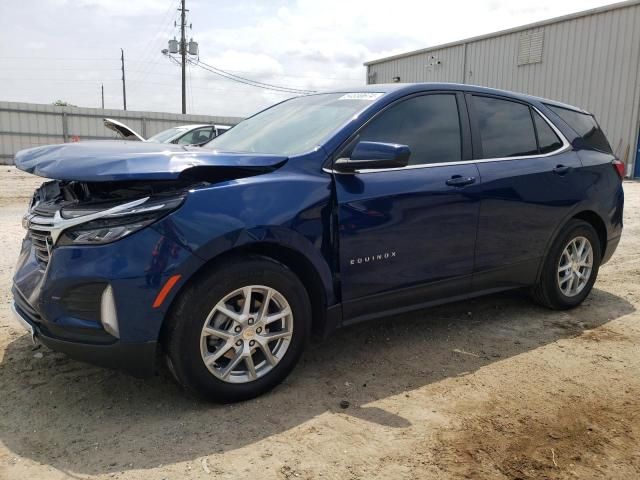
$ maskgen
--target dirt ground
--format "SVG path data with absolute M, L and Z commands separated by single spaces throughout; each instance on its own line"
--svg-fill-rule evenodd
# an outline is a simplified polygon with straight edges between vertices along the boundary
M 11 276 L 23 232 L 19 223 L 36 180 L 3 166 L 0 178 L 0 479 L 87 478 L 157 479 L 199 478 L 363 479 L 438 478 L 554 479 L 559 478 L 640 478 L 640 242 L 640 183 L 626 182 L 625 233 L 616 255 L 601 271 L 594 290 L 583 306 L 569 312 L 554 312 L 534 305 L 521 293 L 507 293 L 408 314 L 341 330 L 325 342 L 313 344 L 287 382 L 264 397 L 241 404 L 217 407 L 184 394 L 165 373 L 145 381 L 115 372 L 72 361 L 43 347 L 34 351 L 26 334 L 10 320 L 9 307 Z M 349 408 L 340 409 L 342 399 L 350 402 Z

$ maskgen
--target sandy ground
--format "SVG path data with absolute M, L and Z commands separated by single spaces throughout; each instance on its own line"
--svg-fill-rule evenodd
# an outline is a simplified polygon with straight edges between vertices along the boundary
M 626 182 L 626 230 L 614 260 L 602 268 L 594 290 L 583 306 L 570 312 L 554 312 L 535 306 L 521 293 L 508 293 L 409 314 L 342 330 L 325 342 L 312 345 L 288 381 L 261 399 L 230 406 L 211 405 L 186 395 L 163 373 L 147 382 L 73 361 L 44 348 L 34 351 L 27 336 L 10 321 L 8 305 L 11 274 L 23 233 L 19 223 L 35 181 L 6 167 L 0 170 L 0 369 L 0 479 L 77 478 L 176 479 L 180 478 L 385 479 L 410 478 L 582 478 L 640 478 L 640 251 L 640 183 Z M 342 399 L 350 402 L 348 409 L 340 409 Z

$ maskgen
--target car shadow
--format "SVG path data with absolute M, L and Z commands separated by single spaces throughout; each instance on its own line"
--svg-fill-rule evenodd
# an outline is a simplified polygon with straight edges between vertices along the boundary
M 255 400 L 233 405 L 214 405 L 188 395 L 164 372 L 149 380 L 139 380 L 120 373 L 79 363 L 44 348 L 34 351 L 27 336 L 21 336 L 8 345 L 0 365 L 0 381 L 3 391 L 0 401 L 0 441 L 15 454 L 66 472 L 81 474 L 102 474 L 126 470 L 152 468 L 237 449 L 293 428 L 323 413 L 338 412 L 399 430 L 412 425 L 404 417 L 367 404 L 390 396 L 403 394 L 450 377 L 462 376 L 494 362 L 504 360 L 559 340 L 579 336 L 585 330 L 595 328 L 636 310 L 628 301 L 596 288 L 582 307 L 566 312 L 551 311 L 534 305 L 520 292 L 510 292 L 387 318 L 346 328 L 324 341 L 313 342 L 292 375 L 272 392 Z

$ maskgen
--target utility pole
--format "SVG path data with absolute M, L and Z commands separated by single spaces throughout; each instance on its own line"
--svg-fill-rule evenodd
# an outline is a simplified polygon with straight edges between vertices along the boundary
M 181 0 L 181 40 L 180 44 L 182 79 L 182 114 L 186 114 L 186 49 L 187 49 L 185 36 L 186 18 L 185 0 Z
M 104 111 L 104 86 L 105 85 L 101 84 L 101 102 L 102 108 Z
M 125 112 L 127 110 L 126 103 L 126 87 L 125 74 L 124 57 L 124 53 L 122 47 L 121 50 L 121 59 L 122 77 L 123 99 L 123 104 Z M 183 74 L 183 80 L 184 78 L 184 72 Z
M 182 108 L 182 114 L 186 114 L 186 68 L 188 59 L 188 55 L 198 57 L 199 55 L 199 47 L 197 42 L 192 38 L 187 44 L 186 39 L 186 28 L 192 29 L 192 24 L 187 24 L 186 15 L 189 10 L 186 7 L 186 0 L 181 0 L 181 7 L 177 10 L 181 12 L 180 21 L 180 40 L 177 40 L 175 35 L 168 42 L 168 48 L 161 50 L 161 53 L 169 58 L 172 62 L 181 64 L 181 86 Z M 174 55 L 180 55 L 180 63 L 178 60 Z M 174 29 L 178 26 L 176 21 L 174 21 Z

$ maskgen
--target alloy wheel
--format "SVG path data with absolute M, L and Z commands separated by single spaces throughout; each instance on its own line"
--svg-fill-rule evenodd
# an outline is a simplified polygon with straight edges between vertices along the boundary
M 570 297 L 578 295 L 586 286 L 590 278 L 593 267 L 593 249 L 590 242 L 586 237 L 578 236 L 569 241 L 561 254 L 557 270 L 557 279 L 558 285 L 561 291 L 565 296 Z
M 291 308 L 285 297 L 275 289 L 260 285 L 253 285 L 240 288 L 228 294 L 216 304 L 207 317 L 202 329 L 200 346 L 202 359 L 205 365 L 212 374 L 219 379 L 231 383 L 245 383 L 253 381 L 267 374 L 282 360 L 290 345 L 293 332 L 293 316 Z

